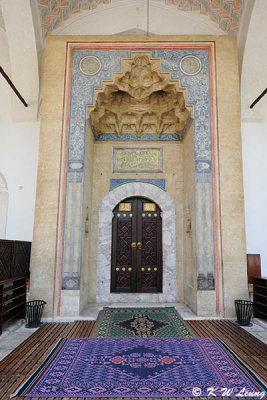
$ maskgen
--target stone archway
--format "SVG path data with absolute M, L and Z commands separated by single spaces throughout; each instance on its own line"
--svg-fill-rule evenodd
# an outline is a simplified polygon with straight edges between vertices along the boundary
M 163 190 L 153 184 L 141 182 L 133 182 L 131 183 L 126 183 L 117 187 L 108 193 L 101 202 L 99 210 L 99 232 L 98 247 L 97 276 L 96 303 L 118 302 L 176 302 L 176 243 L 175 220 L 175 205 L 173 199 Z M 140 196 L 145 197 L 157 203 L 162 211 L 162 232 L 163 254 L 163 289 L 162 293 L 153 294 L 141 293 L 110 293 L 110 274 L 111 252 L 112 228 L 112 221 L 113 213 L 112 211 L 117 204 L 124 199 L 132 196 Z

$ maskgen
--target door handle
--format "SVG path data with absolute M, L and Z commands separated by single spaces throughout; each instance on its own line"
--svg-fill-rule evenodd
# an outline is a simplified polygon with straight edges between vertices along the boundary
M 137 243 L 137 248 L 140 249 L 142 248 L 142 243 L 140 242 Z
M 132 242 L 131 245 L 132 249 L 136 249 L 136 245 L 137 247 L 136 242 Z

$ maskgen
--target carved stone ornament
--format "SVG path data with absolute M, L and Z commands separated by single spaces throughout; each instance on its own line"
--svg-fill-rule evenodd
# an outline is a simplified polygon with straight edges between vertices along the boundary
M 197 282 L 198 290 L 215 290 L 215 279 L 213 274 L 212 273 L 208 273 L 206 277 L 204 274 L 199 273 L 198 275 Z
M 151 133 L 156 134 L 159 138 L 163 133 L 172 134 L 182 134 L 186 124 L 192 113 L 190 106 L 186 106 L 186 89 L 179 86 L 179 81 L 171 81 L 169 73 L 162 73 L 161 68 L 160 59 L 151 59 L 151 52 L 133 52 L 133 58 L 122 60 L 122 73 L 113 73 L 113 81 L 102 82 L 102 89 L 95 89 L 95 106 L 88 106 L 88 112 L 96 137 L 102 133 L 116 133 L 119 139 L 122 133 L 131 133 L 136 134 L 139 139 L 143 133 Z
M 79 290 L 80 286 L 80 278 L 76 276 L 71 276 L 69 277 L 65 277 L 63 278 L 62 287 L 63 290 Z

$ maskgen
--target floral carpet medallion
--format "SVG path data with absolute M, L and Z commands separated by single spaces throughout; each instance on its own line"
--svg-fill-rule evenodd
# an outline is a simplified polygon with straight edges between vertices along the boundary
M 98 321 L 94 337 L 113 337 L 117 336 L 122 337 L 126 337 L 130 336 L 135 337 L 192 337 L 193 335 L 189 328 L 178 313 L 173 307 L 167 307 L 163 308 L 104 308 L 98 319 Z
M 61 397 L 69 398 L 74 397 L 84 398 L 106 397 L 192 397 L 196 394 L 204 396 L 209 396 L 209 390 L 213 389 L 213 395 L 220 396 L 223 387 L 233 391 L 226 396 L 235 396 L 243 391 L 254 394 L 245 397 L 258 397 L 263 396 L 267 389 L 264 385 L 235 355 L 220 339 L 212 338 L 197 338 L 192 338 L 62 338 L 45 361 L 26 383 L 21 387 L 16 395 L 23 397 L 46 397 L 50 398 Z

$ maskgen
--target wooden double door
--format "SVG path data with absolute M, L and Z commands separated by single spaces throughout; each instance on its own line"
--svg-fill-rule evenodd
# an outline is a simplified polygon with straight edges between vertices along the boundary
M 147 199 L 139 197 L 126 199 L 116 206 L 113 212 L 114 214 L 112 226 L 112 254 L 111 277 L 111 292 L 144 292 L 153 293 L 162 292 L 162 224 L 160 210 L 156 203 L 152 202 Z

